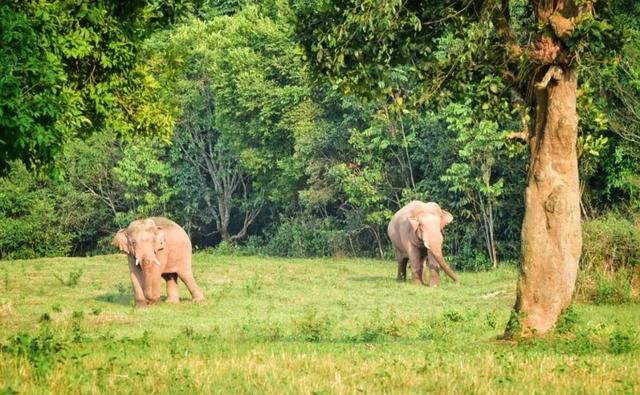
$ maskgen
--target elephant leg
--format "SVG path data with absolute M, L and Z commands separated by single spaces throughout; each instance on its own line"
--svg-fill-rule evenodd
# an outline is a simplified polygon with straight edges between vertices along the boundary
M 408 262 L 408 258 L 399 258 L 398 260 L 398 264 L 397 281 L 402 282 L 406 281 L 406 271 Z
M 196 283 L 191 270 L 185 270 L 177 273 L 180 279 L 184 282 L 192 296 L 192 301 L 196 302 L 204 300 L 204 295 Z
M 130 257 L 129 262 L 130 276 L 133 287 L 134 295 L 137 308 L 146 308 L 147 306 L 146 300 L 144 295 L 143 288 L 144 283 L 141 269 L 135 265 L 134 259 Z
M 412 273 L 412 278 L 413 284 L 418 285 L 424 285 L 423 275 L 424 259 L 421 254 L 419 250 L 416 250 L 409 253 L 409 261 L 411 265 Z
M 162 276 L 166 282 L 167 293 L 167 297 L 166 302 L 175 303 L 179 302 L 179 293 L 177 281 L 178 277 L 177 273 L 163 273 Z
M 440 269 L 438 264 L 434 256 L 430 253 L 429 253 L 427 257 L 429 266 L 430 277 L 429 284 L 432 287 L 436 287 L 438 286 L 440 282 L 440 278 L 439 273 Z

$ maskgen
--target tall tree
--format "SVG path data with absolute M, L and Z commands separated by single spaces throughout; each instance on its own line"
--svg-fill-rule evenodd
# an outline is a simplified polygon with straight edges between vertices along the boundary
M 311 100 L 306 71 L 300 59 L 301 48 L 296 45 L 290 25 L 265 15 L 259 7 L 251 5 L 229 16 L 217 16 L 206 22 L 194 18 L 168 33 L 149 41 L 149 63 L 153 65 L 165 93 L 164 102 L 178 109 L 175 142 L 180 149 L 177 155 L 179 183 L 186 188 L 197 187 L 198 193 L 194 195 L 201 223 L 214 222 L 221 239 L 233 242 L 246 236 L 248 229 L 267 204 L 287 204 L 296 199 L 297 188 L 303 173 L 293 158 L 295 139 L 307 133 L 313 125 L 315 108 Z
M 158 136 L 166 140 L 172 131 L 173 119 L 165 108 L 154 103 L 157 87 L 150 84 L 148 70 L 136 61 L 143 40 L 151 33 L 173 23 L 179 16 L 192 9 L 197 1 L 177 1 L 139 0 L 127 2 L 108 0 L 95 2 L 76 0 L 9 0 L 0 4 L 0 147 L 0 171 L 6 168 L 10 160 L 19 159 L 33 167 L 47 166 L 58 158 L 64 144 L 75 136 L 85 136 L 94 132 L 106 130 L 125 137 L 142 134 Z
M 525 196 L 525 214 L 522 229 L 522 262 L 516 297 L 515 311 L 525 316 L 511 322 L 506 330 L 509 335 L 513 330 L 544 333 L 554 325 L 562 311 L 569 306 L 574 290 L 582 244 L 580 221 L 581 217 L 576 144 L 578 135 L 578 117 L 576 109 L 577 73 L 576 54 L 561 41 L 570 36 L 574 26 L 572 21 L 591 13 L 592 7 L 590 2 L 578 7 L 572 0 L 554 2 L 532 1 L 536 22 L 547 29 L 537 33 L 533 46 L 526 49 L 526 54 L 532 63 L 540 65 L 529 78 L 534 85 L 533 100 L 531 104 L 535 105 L 534 116 L 528 135 L 530 159 Z M 511 22 L 508 1 L 502 1 L 495 24 L 511 55 L 515 56 L 521 51 L 513 41 L 514 34 L 509 31 Z
M 399 88 L 391 78 L 398 68 L 408 69 L 411 76 L 423 82 L 423 88 L 406 93 L 409 105 L 432 105 L 460 101 L 469 93 L 468 84 L 490 75 L 510 83 L 513 93 L 528 108 L 523 113 L 526 127 L 521 135 L 528 142 L 530 155 L 522 232 L 522 262 L 513 317 L 505 334 L 543 334 L 550 329 L 570 302 L 574 288 L 581 248 L 580 203 L 576 147 L 578 134 L 576 102 L 580 54 L 590 51 L 605 54 L 616 47 L 616 36 L 607 22 L 599 18 L 592 1 L 557 0 L 503 1 L 492 0 L 428 1 L 411 2 L 400 0 L 377 2 L 354 0 L 343 2 L 326 0 L 312 5 L 300 3 L 297 9 L 299 33 L 316 70 L 330 78 L 338 88 L 366 96 L 396 98 Z M 607 3 L 598 2 L 600 12 L 605 12 Z

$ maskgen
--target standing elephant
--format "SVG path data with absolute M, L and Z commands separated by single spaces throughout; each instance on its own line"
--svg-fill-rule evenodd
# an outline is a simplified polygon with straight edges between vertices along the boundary
M 204 296 L 194 280 L 192 272 L 192 247 L 190 239 L 182 227 L 168 219 L 160 217 L 153 217 L 134 221 L 125 229 L 119 230 L 113 239 L 112 244 L 128 254 L 128 263 L 137 307 L 144 307 L 149 303 L 157 303 L 160 299 L 160 277 L 165 278 L 167 291 L 167 302 L 179 302 L 179 295 L 177 281 L 178 277 L 186 284 L 194 302 L 203 300 Z
M 430 274 L 430 286 L 438 286 L 440 281 L 439 274 L 439 266 L 453 281 L 458 281 L 457 276 L 446 262 L 442 254 L 443 237 L 441 230 L 453 220 L 453 216 L 448 212 L 440 208 L 437 204 L 432 202 L 426 203 L 419 201 L 412 201 L 395 213 L 388 226 L 388 234 L 394 248 L 398 267 L 397 281 L 405 281 L 407 264 L 410 261 L 414 284 L 424 284 L 423 275 L 423 269 L 426 258 L 429 262 Z

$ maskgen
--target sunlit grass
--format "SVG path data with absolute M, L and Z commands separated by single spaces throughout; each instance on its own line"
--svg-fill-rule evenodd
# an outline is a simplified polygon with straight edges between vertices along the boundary
M 145 310 L 135 310 L 124 256 L 1 262 L 3 275 L 0 280 L 0 392 L 10 389 L 22 393 L 454 393 L 640 393 L 640 356 L 638 351 L 639 305 L 611 306 L 578 305 L 560 332 L 546 338 L 518 343 L 497 341 L 513 306 L 516 272 L 508 268 L 486 273 L 462 273 L 459 285 L 446 280 L 438 289 L 395 283 L 395 267 L 391 262 L 345 259 L 284 259 L 197 254 L 194 263 L 195 275 L 208 300 L 194 305 L 181 284 L 182 303 L 157 305 Z M 76 285 L 67 281 L 82 269 Z

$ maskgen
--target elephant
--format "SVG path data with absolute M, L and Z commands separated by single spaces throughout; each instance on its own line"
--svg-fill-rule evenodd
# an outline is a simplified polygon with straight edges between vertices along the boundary
M 398 266 L 397 281 L 406 281 L 406 273 L 407 263 L 410 262 L 414 284 L 424 285 L 423 269 L 428 259 L 430 275 L 429 285 L 435 287 L 440 284 L 439 267 L 454 281 L 458 281 L 458 277 L 446 262 L 442 254 L 442 246 L 443 240 L 442 229 L 453 221 L 453 216 L 448 212 L 440 208 L 438 204 L 431 202 L 412 201 L 395 213 L 389 223 L 388 228 L 388 235 L 393 245 Z
M 112 244 L 128 255 L 129 269 L 135 297 L 136 307 L 142 308 L 160 301 L 160 276 L 166 281 L 167 295 L 167 302 L 179 302 L 179 294 L 177 281 L 179 277 L 186 285 L 195 303 L 204 299 L 204 295 L 196 283 L 192 273 L 192 245 L 189 237 L 182 227 L 167 218 L 159 217 L 153 217 L 134 221 L 125 229 L 119 230 L 113 238 Z

